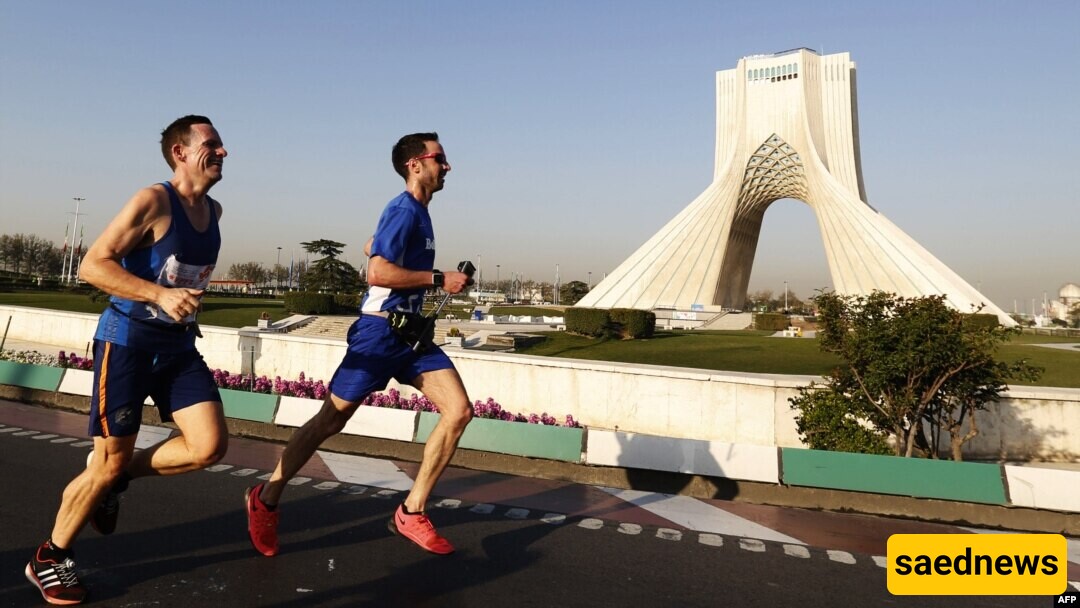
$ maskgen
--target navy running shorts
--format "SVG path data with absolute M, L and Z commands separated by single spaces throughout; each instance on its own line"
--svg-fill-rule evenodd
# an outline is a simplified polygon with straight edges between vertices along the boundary
M 348 346 L 345 356 L 332 377 L 328 388 L 333 395 L 348 402 L 360 402 L 370 393 L 385 389 L 391 377 L 403 384 L 409 384 L 422 373 L 454 368 L 452 361 L 438 346 L 430 346 L 423 352 L 415 352 L 393 331 L 385 318 L 371 315 L 362 315 L 349 329 L 347 337 Z
M 89 432 L 90 436 L 119 437 L 136 434 L 141 426 L 142 409 L 147 397 L 151 397 L 158 408 L 163 421 L 171 421 L 173 412 L 203 402 L 221 402 L 221 397 L 210 370 L 197 350 L 191 350 L 179 353 L 162 354 L 128 347 L 105 341 L 94 340 L 94 383 L 92 388 Z

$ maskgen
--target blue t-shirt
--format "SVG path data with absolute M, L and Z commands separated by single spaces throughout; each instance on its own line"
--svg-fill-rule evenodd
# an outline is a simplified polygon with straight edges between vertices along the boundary
M 168 287 L 184 287 L 194 289 L 206 289 L 216 264 L 221 242 L 217 215 L 213 199 L 205 196 L 211 219 L 206 230 L 199 232 L 191 224 L 170 182 L 161 182 L 170 198 L 171 221 L 170 227 L 162 238 L 148 247 L 135 249 L 122 258 L 121 263 L 125 270 L 142 279 Z M 99 318 L 95 339 L 130 347 L 163 353 L 183 352 L 194 348 L 195 335 L 154 305 L 111 296 L 110 305 Z M 183 321 L 189 323 L 195 320 L 190 316 Z
M 377 255 L 404 269 L 430 271 L 434 268 L 435 252 L 435 241 L 432 223 L 427 208 L 406 191 L 388 203 L 381 216 L 371 245 L 371 256 Z M 368 291 L 361 305 L 361 312 L 377 312 L 393 310 L 421 314 L 426 288 L 406 289 L 395 289 L 373 286 Z

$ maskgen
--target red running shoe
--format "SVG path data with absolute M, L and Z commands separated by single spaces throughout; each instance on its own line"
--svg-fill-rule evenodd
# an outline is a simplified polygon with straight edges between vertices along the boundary
M 249 537 L 254 548 L 264 556 L 273 556 L 277 554 L 279 549 L 277 530 L 279 519 L 279 514 L 277 510 L 270 511 L 259 497 L 264 484 L 259 484 L 251 488 L 248 488 L 245 493 L 245 508 L 247 516 Z
M 44 600 L 50 604 L 59 605 L 72 605 L 82 603 L 87 594 L 87 590 L 80 582 L 75 572 L 75 564 L 71 557 L 61 559 L 49 556 L 45 547 L 39 547 L 25 569 L 25 577 L 38 588 Z
M 441 555 L 447 555 L 453 553 L 455 549 L 449 541 L 438 534 L 428 517 L 424 513 L 408 514 L 404 512 L 404 506 L 402 503 L 397 509 L 388 524 L 390 531 L 411 541 L 429 552 Z

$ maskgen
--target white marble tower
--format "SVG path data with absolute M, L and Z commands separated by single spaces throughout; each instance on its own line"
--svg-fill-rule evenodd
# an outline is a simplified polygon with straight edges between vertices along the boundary
M 717 123 L 714 179 L 706 190 L 595 287 L 577 306 L 650 309 L 668 307 L 688 310 L 695 306 L 741 308 L 744 304 L 764 213 L 772 202 L 786 197 L 807 203 L 815 212 L 835 290 L 843 294 L 868 294 L 876 289 L 911 297 L 943 293 L 952 307 L 965 312 L 985 303 L 984 313 L 996 314 L 1003 324 L 1014 325 L 1014 320 L 867 203 L 861 171 L 857 118 L 855 66 L 847 53 L 822 56 L 807 48 L 740 59 L 735 69 L 716 72 Z

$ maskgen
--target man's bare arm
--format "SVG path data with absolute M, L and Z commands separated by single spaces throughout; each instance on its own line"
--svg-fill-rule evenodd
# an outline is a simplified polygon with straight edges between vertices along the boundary
M 391 289 L 412 289 L 430 287 L 432 283 L 432 272 L 405 269 L 376 254 L 370 258 L 368 269 L 368 283 L 373 286 L 383 287 Z M 445 271 L 443 290 L 454 295 L 464 290 L 468 277 L 464 273 L 453 271 Z
M 121 263 L 122 258 L 138 247 L 149 247 L 168 229 L 170 218 L 167 196 L 153 187 L 140 190 L 122 209 L 88 250 L 80 268 L 80 278 L 112 295 L 136 301 L 156 304 L 170 316 L 178 321 L 197 309 L 202 291 L 182 288 L 168 288 L 140 278 L 124 269 Z

